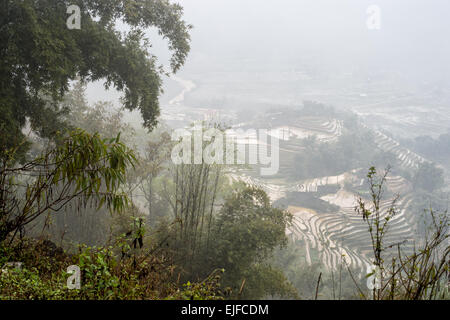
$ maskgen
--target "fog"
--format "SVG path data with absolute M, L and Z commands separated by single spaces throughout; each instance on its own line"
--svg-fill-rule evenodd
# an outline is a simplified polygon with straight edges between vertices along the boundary
M 335 1 L 325 0 L 312 1 L 306 0 L 245 0 L 183 0 L 178 3 L 184 7 L 184 20 L 193 26 L 191 33 L 191 52 L 181 74 L 189 78 L 190 73 L 221 71 L 290 71 L 296 68 L 313 70 L 325 78 L 340 73 L 350 73 L 354 76 L 369 78 L 380 72 L 387 72 L 401 80 L 398 85 L 436 85 L 442 88 L 449 87 L 450 49 L 450 22 L 448 18 L 450 3 L 444 0 L 430 2 L 422 0 L 374 1 L 346 0 Z M 151 53 L 157 56 L 160 63 L 167 65 L 170 57 L 166 41 L 160 38 L 156 32 L 151 30 L 147 33 L 152 44 Z M 102 92 L 101 85 L 97 83 L 88 90 L 90 100 L 118 100 L 119 94 Z M 380 29 L 369 29 L 367 25 L 370 14 L 366 9 L 375 4 L 380 10 Z
M 450 162 L 450 40 L 449 2 L 444 0 L 430 2 L 422 0 L 339 1 L 321 0 L 184 0 L 179 2 L 184 9 L 183 19 L 193 26 L 191 33 L 191 51 L 185 64 L 178 74 L 164 78 L 164 93 L 160 99 L 161 113 L 160 122 L 174 129 L 185 127 L 198 120 L 213 120 L 236 128 L 271 129 L 280 138 L 279 171 L 272 177 L 261 177 L 253 172 L 239 171 L 230 177 L 252 185 L 262 186 L 274 204 L 289 207 L 309 231 L 293 231 L 294 236 L 305 242 L 306 250 L 322 235 L 315 233 L 313 223 L 316 212 L 321 214 L 319 221 L 327 226 L 329 219 L 342 219 L 342 225 L 347 225 L 347 213 L 353 211 L 354 200 L 365 177 L 365 169 L 372 165 L 382 168 L 393 166 L 395 183 L 390 187 L 392 192 L 399 192 L 405 216 L 394 236 L 398 238 L 410 236 L 415 227 L 406 219 L 418 219 L 422 204 L 408 202 L 410 198 L 420 199 L 423 195 L 418 173 L 425 164 L 432 163 L 439 178 L 430 183 L 435 196 L 444 189 L 434 204 L 441 209 L 448 207 L 448 189 Z M 152 44 L 152 52 L 166 68 L 170 57 L 166 41 L 151 29 L 147 34 Z M 118 105 L 118 94 L 101 92 L 99 83 L 88 90 L 90 100 L 111 99 Z M 137 126 L 140 122 L 139 112 L 125 113 L 126 118 Z M 308 146 L 304 139 L 312 136 L 316 139 L 308 154 L 303 151 Z M 342 246 L 343 250 L 359 248 L 350 235 L 350 243 Z M 327 239 L 334 242 L 342 234 L 335 229 Z M 324 261 L 340 254 L 320 252 Z M 373 25 L 373 10 L 379 10 L 379 20 Z M 358 254 L 356 260 L 364 264 L 365 254 Z M 360 124 L 352 126 L 353 116 L 358 118 Z M 322 194 L 319 188 L 336 188 Z M 360 230 L 358 225 L 352 225 L 350 230 Z
M 0 108 L 0 252 L 11 253 L 11 262 L 0 256 L 1 262 L 18 263 L 31 272 L 41 262 L 46 273 L 17 278 L 6 270 L 0 270 L 0 298 L 113 299 L 311 299 L 448 299 L 450 164 L 450 4 L 449 0 L 212 0 L 77 1 L 72 14 L 61 0 L 35 1 L 5 1 L 0 47 L 2 58 Z M 59 290 L 68 273 L 55 274 L 48 266 L 51 260 L 60 259 L 60 271 L 70 259 L 87 285 L 74 292 Z M 40 261 L 40 242 L 28 244 L 27 237 L 41 241 L 50 249 Z
M 356 67 L 373 69 L 382 68 L 394 68 L 400 71 L 416 74 L 425 72 L 437 78 L 448 73 L 450 54 L 450 44 L 448 37 L 450 26 L 448 15 L 450 8 L 448 1 L 435 1 L 431 3 L 422 0 L 406 1 L 329 1 L 287 0 L 277 1 L 271 0 L 263 1 L 213 0 L 215 1 L 188 0 L 179 2 L 185 9 L 185 19 L 195 27 L 192 33 L 192 55 L 206 55 L 215 57 L 218 63 L 224 63 L 233 58 L 258 60 L 263 64 L 279 64 L 283 65 L 300 60 L 304 57 L 310 57 L 319 65 L 331 68 Z M 366 10 L 371 5 L 377 5 L 381 10 L 380 30 L 369 30 L 366 25 L 368 17 Z

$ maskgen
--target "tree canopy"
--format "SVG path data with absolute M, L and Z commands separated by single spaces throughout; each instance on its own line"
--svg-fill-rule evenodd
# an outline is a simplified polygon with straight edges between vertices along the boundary
M 172 72 L 176 72 L 184 63 L 190 48 L 189 26 L 182 18 L 183 8 L 166 0 L 42 0 L 38 1 L 26 0 L 1 0 L 0 31 L 0 154 L 13 147 L 20 145 L 26 150 L 25 138 L 22 131 L 28 119 L 33 130 L 42 136 L 52 136 L 59 115 L 65 111 L 59 107 L 58 103 L 69 89 L 70 81 L 78 78 L 82 81 L 93 81 L 104 79 L 106 88 L 112 86 L 124 93 L 123 102 L 125 107 L 130 110 L 139 109 L 145 126 L 150 129 L 156 125 L 159 112 L 158 98 L 161 92 L 161 76 L 164 72 L 162 66 L 157 64 L 157 58 L 148 51 L 150 44 L 144 33 L 149 27 L 155 27 L 163 38 L 167 39 L 169 48 L 172 52 L 171 65 Z M 67 9 L 70 5 L 77 5 L 80 9 L 81 29 L 69 29 L 66 24 L 68 18 Z M 120 21 L 129 26 L 129 31 L 119 32 L 116 25 Z

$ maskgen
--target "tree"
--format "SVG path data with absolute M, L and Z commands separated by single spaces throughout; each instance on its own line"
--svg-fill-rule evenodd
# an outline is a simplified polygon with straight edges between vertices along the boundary
M 44 216 L 36 221 L 54 240 L 92 245 L 102 245 L 112 238 L 111 230 L 117 226 L 119 222 L 125 221 L 127 228 L 129 223 L 128 214 L 134 213 L 135 206 L 118 215 L 110 215 L 107 208 L 97 209 L 93 199 L 83 210 L 78 210 L 77 205 L 71 205 L 73 201 L 68 204 L 62 211 L 48 218 Z M 78 81 L 66 95 L 60 104 L 62 108 L 69 109 L 61 118 L 67 125 L 61 132 L 71 131 L 78 127 L 90 134 L 98 133 L 100 137 L 109 138 L 116 137 L 120 132 L 120 141 L 128 146 L 134 146 L 133 136 L 135 132 L 133 128 L 122 120 L 123 114 L 121 110 L 116 110 L 109 102 L 100 102 L 90 105 L 85 96 L 85 85 Z M 27 154 L 37 156 L 45 149 L 47 139 L 33 137 L 36 141 Z M 127 184 L 122 187 L 127 192 L 127 186 L 133 178 L 134 170 L 127 170 Z M 134 200 L 129 192 L 130 201 Z
M 21 233 L 26 226 L 44 214 L 58 212 L 67 204 L 74 199 L 78 199 L 80 207 L 89 201 L 95 199 L 99 208 L 105 203 L 112 210 L 120 211 L 128 205 L 128 196 L 121 191 L 120 187 L 125 181 L 126 168 L 135 163 L 135 157 L 132 151 L 120 142 L 120 134 L 114 139 L 101 139 L 98 134 L 91 135 L 81 130 L 77 130 L 72 133 L 63 144 L 48 151 L 39 157 L 20 166 L 15 166 L 13 161 L 0 161 L 0 244 L 11 235 L 11 242 L 17 233 Z
M 210 164 L 202 163 L 200 164 L 182 164 L 173 166 L 170 170 L 172 176 L 164 188 L 166 192 L 163 196 L 167 201 L 173 213 L 173 217 L 176 222 L 175 235 L 173 236 L 174 246 L 181 257 L 181 265 L 191 270 L 195 269 L 193 262 L 198 262 L 201 254 L 211 248 L 213 231 L 212 233 L 213 220 L 220 190 L 223 185 L 223 166 L 218 164 Z
M 442 169 L 431 163 L 425 162 L 420 164 L 418 169 L 413 178 L 414 186 L 415 188 L 419 188 L 429 192 L 432 192 L 441 188 L 444 186 L 444 173 Z
M 68 110 L 66 114 L 60 118 L 67 124 L 69 131 L 78 128 L 92 134 L 97 133 L 101 136 L 107 138 L 115 137 L 121 132 L 121 141 L 131 146 L 131 136 L 135 134 L 133 127 L 129 124 L 123 121 L 123 111 L 115 109 L 111 102 L 99 101 L 92 105 L 87 102 L 86 95 L 86 88 L 83 83 L 77 82 L 69 92 L 65 95 L 61 104 L 61 108 Z
M 382 276 L 385 271 L 384 269 L 385 263 L 383 254 L 386 250 L 384 242 L 388 229 L 390 220 L 396 215 L 398 211 L 396 207 L 398 196 L 394 197 L 387 210 L 383 212 L 381 204 L 383 194 L 385 191 L 385 182 L 390 170 L 389 168 L 380 176 L 377 175 L 376 167 L 371 167 L 367 175 L 370 190 L 371 202 L 369 206 L 360 196 L 358 199 L 355 208 L 356 213 L 367 223 L 370 236 L 373 254 L 373 264 L 378 272 L 379 270 L 381 279 L 375 279 L 383 281 Z M 373 299 L 379 299 L 382 291 L 374 285 L 373 292 Z
M 143 158 L 141 158 L 139 162 L 140 164 L 134 173 L 135 179 L 135 185 L 143 193 L 148 211 L 148 218 L 150 225 L 154 226 L 157 220 L 157 217 L 162 217 L 169 209 L 161 196 L 159 196 L 157 192 L 158 190 L 155 186 L 159 177 L 162 176 L 162 172 L 166 169 L 167 162 L 170 161 L 170 155 L 173 145 L 170 135 L 165 131 L 161 132 L 156 132 L 157 139 L 149 140 L 145 149 Z M 154 134 L 157 130 L 156 130 L 151 133 Z
M 367 205 L 362 198 L 358 198 L 358 203 L 355 209 L 356 213 L 361 216 L 367 224 L 372 243 L 375 270 L 366 276 L 373 278 L 372 296 L 374 300 L 395 299 L 407 300 L 444 299 L 449 292 L 444 288 L 448 283 L 448 264 L 450 252 L 450 246 L 448 245 L 450 221 L 447 212 L 438 215 L 433 210 L 429 210 L 431 223 L 424 237 L 415 243 L 413 252 L 409 254 L 405 253 L 402 246 L 404 241 L 388 245 L 387 247 L 385 239 L 392 220 L 398 211 L 396 204 L 397 198 L 396 196 L 385 211 L 381 208 L 388 170 L 382 175 L 378 175 L 376 169 L 371 167 L 367 176 L 369 182 L 371 203 Z M 362 297 L 366 297 L 363 291 L 358 287 Z M 385 261 L 385 257 L 390 257 L 392 261 Z M 389 250 L 396 252 L 396 254 L 389 253 Z
M 53 135 L 60 116 L 66 110 L 59 108 L 58 103 L 68 90 L 70 81 L 78 78 L 84 82 L 106 79 L 105 87 L 113 86 L 124 93 L 124 106 L 130 110 L 139 109 L 146 127 L 150 129 L 156 125 L 159 112 L 158 100 L 161 90 L 161 82 L 162 66 L 158 66 L 156 57 L 148 52 L 150 45 L 144 34 L 144 30 L 154 26 L 169 43 L 169 48 L 173 53 L 170 64 L 172 72 L 176 72 L 184 63 L 189 50 L 189 31 L 191 27 L 182 20 L 182 7 L 176 4 L 171 4 L 166 0 L 51 0 L 31 1 L 1 0 L 0 35 L 0 156 L 4 156 L 7 150 L 20 146 L 18 154 L 23 155 L 28 146 L 22 131 L 28 118 L 32 129 L 42 136 L 49 137 Z M 68 18 L 67 9 L 71 4 L 80 7 L 81 29 L 68 29 L 66 23 Z M 114 29 L 120 20 L 131 27 L 131 31 L 120 33 Z
M 225 269 L 223 284 L 234 288 L 237 294 L 242 294 L 244 284 L 246 292 L 243 297 L 260 298 L 265 294 L 278 295 L 288 294 L 292 296 L 292 289 L 281 272 L 273 268 L 266 263 L 276 247 L 284 246 L 287 242 L 285 231 L 292 217 L 288 212 L 272 207 L 268 196 L 263 190 L 247 186 L 237 190 L 226 200 L 215 221 L 212 234 L 212 248 L 206 252 L 211 268 L 220 267 Z M 273 279 L 277 279 L 274 284 Z

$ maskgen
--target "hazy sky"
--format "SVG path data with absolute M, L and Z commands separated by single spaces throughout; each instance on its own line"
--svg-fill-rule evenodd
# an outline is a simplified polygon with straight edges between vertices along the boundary
M 304 62 L 306 57 L 325 70 L 356 68 L 375 70 L 394 70 L 411 75 L 411 77 L 449 80 L 450 68 L 450 0 L 378 0 L 374 1 L 360 0 L 179 0 L 185 11 L 184 20 L 193 25 L 191 49 L 184 71 L 191 71 L 203 64 L 204 60 L 210 63 L 206 68 L 222 67 L 227 68 L 228 63 L 237 59 L 255 61 L 263 69 L 272 65 L 293 65 Z M 160 57 L 160 62 L 167 63 L 168 55 L 166 42 L 161 40 L 155 32 L 149 32 L 153 53 Z M 381 11 L 380 30 L 368 30 L 366 23 L 368 16 L 366 10 L 371 5 L 377 5 Z
M 373 62 L 396 65 L 428 64 L 432 67 L 440 66 L 448 68 L 450 57 L 450 0 L 388 0 L 378 1 L 356 0 L 182 0 L 178 2 L 185 7 L 185 20 L 194 25 L 192 33 L 192 52 L 231 58 L 270 59 L 282 60 L 301 55 L 312 55 L 331 63 L 342 63 Z M 368 16 L 366 12 L 369 5 L 377 5 L 381 11 L 381 30 L 368 30 L 366 23 Z

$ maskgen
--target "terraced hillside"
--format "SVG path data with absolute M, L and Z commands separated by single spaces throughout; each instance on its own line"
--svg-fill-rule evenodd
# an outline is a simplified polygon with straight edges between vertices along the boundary
M 273 201 L 284 197 L 287 192 L 296 192 L 317 193 L 318 186 L 333 185 L 339 184 L 340 190 L 335 194 L 329 194 L 319 198 L 340 207 L 339 211 L 335 213 L 325 213 L 306 208 L 289 206 L 288 210 L 294 215 L 293 225 L 286 231 L 293 239 L 302 241 L 307 251 L 306 261 L 311 264 L 313 259 L 309 253 L 313 248 L 319 252 L 319 258 L 327 269 L 336 269 L 340 263 L 346 262 L 350 266 L 365 271 L 370 264 L 370 258 L 372 254 L 372 248 L 367 226 L 363 219 L 355 213 L 354 208 L 356 204 L 357 194 L 346 191 L 344 187 L 346 183 L 355 181 L 355 175 L 351 172 L 340 175 L 311 179 L 288 185 L 280 185 L 272 183 L 266 183 L 260 179 L 233 174 L 233 178 L 264 189 Z M 400 198 L 397 203 L 398 213 L 391 220 L 385 243 L 391 245 L 401 242 L 404 250 L 411 249 L 414 243 L 414 232 L 416 224 L 414 217 L 410 215 L 408 208 L 411 201 L 410 196 L 406 195 Z M 387 178 L 388 191 L 393 193 L 406 192 L 411 188 L 408 182 L 400 176 Z M 382 210 L 383 219 L 392 199 L 383 201 Z M 396 250 L 395 246 L 390 250 Z
M 302 180 L 294 183 L 286 183 L 278 184 L 270 182 L 241 173 L 237 174 L 233 173 L 228 174 L 233 180 L 245 182 L 247 184 L 263 189 L 268 194 L 272 201 L 275 201 L 283 197 L 285 197 L 288 192 L 317 192 L 319 186 L 335 185 L 337 184 L 343 186 L 349 175 L 353 177 L 351 173 L 347 173 L 337 176 L 320 177 L 320 178 Z
M 372 247 L 367 225 L 361 218 L 355 214 L 354 207 L 342 207 L 338 213 L 328 214 L 313 212 L 303 209 L 293 208 L 294 222 L 289 232 L 293 238 L 303 241 L 309 253 L 309 248 L 316 248 L 325 267 L 331 270 L 337 269 L 340 263 L 344 262 L 354 268 L 358 268 L 365 272 L 370 265 L 372 253 Z M 391 253 L 395 253 L 396 248 L 395 244 L 401 243 L 404 250 L 411 249 L 414 243 L 414 233 L 415 223 L 414 218 L 408 215 L 408 205 L 411 200 L 407 197 L 403 197 L 398 203 L 399 212 L 391 221 L 389 230 L 385 239 L 386 246 L 395 245 L 390 249 Z M 384 217 L 391 201 L 384 201 L 382 208 L 382 218 Z M 306 257 L 307 262 L 311 262 L 311 257 Z
M 364 168 L 355 168 L 354 170 L 335 176 L 328 176 L 291 182 L 281 179 L 265 179 L 240 172 L 230 174 L 231 179 L 242 181 L 261 188 L 266 191 L 273 202 L 284 197 L 289 193 L 309 193 L 318 197 L 322 200 L 339 207 L 338 212 L 328 213 L 322 212 L 308 208 L 291 205 L 287 208 L 294 216 L 292 226 L 286 231 L 291 237 L 304 245 L 306 254 L 305 259 L 307 263 L 312 264 L 316 259 L 320 260 L 327 269 L 335 270 L 343 263 L 360 270 L 362 275 L 367 272 L 373 255 L 371 241 L 366 222 L 356 214 L 354 208 L 358 194 L 350 189 L 368 189 L 364 185 L 365 179 L 358 178 L 357 172 Z M 391 219 L 384 243 L 389 247 L 386 251 L 387 255 L 394 254 L 397 249 L 396 245 L 401 243 L 403 251 L 409 251 L 414 247 L 417 221 L 409 209 L 412 201 L 411 194 L 412 187 L 408 181 L 400 176 L 392 176 L 387 178 L 387 188 L 391 198 L 383 201 L 381 211 L 384 217 L 395 195 L 399 195 L 396 205 L 399 212 Z M 318 140 L 330 142 L 338 138 L 342 131 L 341 124 L 338 120 L 334 121 L 310 118 L 295 126 L 279 126 L 279 137 L 285 141 L 281 146 L 294 153 L 302 150 L 295 150 L 295 143 L 290 147 L 289 142 L 291 137 L 304 138 L 308 136 L 305 132 L 317 132 Z M 381 132 L 374 130 L 375 142 L 381 150 L 392 152 L 398 159 L 403 168 L 416 168 L 422 162 L 427 160 L 402 146 L 397 142 Z M 318 192 L 319 187 L 334 185 L 339 187 L 337 192 L 320 196 Z
M 335 119 L 325 119 L 318 117 L 300 117 L 295 119 L 294 124 L 290 125 L 276 125 L 272 127 L 271 134 L 282 140 L 289 140 L 292 138 L 297 138 L 301 139 L 316 135 L 317 140 L 321 142 L 331 142 L 336 140 L 342 133 L 342 121 Z
M 415 153 L 401 146 L 398 142 L 379 131 L 374 130 L 375 137 L 375 141 L 380 148 L 384 151 L 393 153 L 399 160 L 402 167 L 407 168 L 417 168 L 419 164 L 428 160 Z
M 265 190 L 273 202 L 286 197 L 288 194 L 307 193 L 315 196 L 339 208 L 336 212 L 322 212 L 308 208 L 291 205 L 287 208 L 294 216 L 292 225 L 286 232 L 305 247 L 305 260 L 310 264 L 319 259 L 327 269 L 336 269 L 343 263 L 360 270 L 363 275 L 371 264 L 372 248 L 367 225 L 354 211 L 357 195 L 354 191 L 349 190 L 348 186 L 355 187 L 351 189 L 364 189 L 364 179 L 358 178 L 357 171 L 362 168 L 356 168 L 340 175 L 320 177 L 292 182 L 280 177 L 273 179 L 264 179 L 244 171 L 235 171 L 229 174 L 230 179 L 257 186 Z M 266 114 L 256 123 L 252 121 L 236 124 L 232 128 L 236 129 L 255 128 L 269 128 L 271 135 L 280 139 L 280 168 L 292 165 L 291 158 L 304 150 L 297 140 L 315 136 L 318 143 L 334 143 L 342 134 L 344 121 L 328 116 L 287 116 L 278 112 L 273 114 Z M 385 245 L 393 245 L 387 252 L 393 253 L 396 248 L 395 244 L 402 243 L 403 250 L 410 250 L 414 244 L 416 221 L 409 208 L 412 201 L 410 193 L 411 187 L 408 181 L 400 176 L 394 176 L 387 179 L 388 189 L 391 195 L 400 194 L 397 205 L 399 211 L 390 222 L 390 228 L 385 239 Z M 401 167 L 407 169 L 417 168 L 419 164 L 427 160 L 406 148 L 402 147 L 399 143 L 380 131 L 372 129 L 361 123 L 364 128 L 373 132 L 376 145 L 382 150 L 394 154 L 398 159 Z M 338 186 L 338 192 L 319 196 L 319 187 L 331 185 Z M 383 202 L 382 211 L 384 216 L 391 202 L 388 198 Z M 255 136 L 251 140 L 255 143 L 264 144 Z M 182 83 L 188 92 L 190 88 L 187 83 Z M 183 100 L 184 95 L 180 95 L 177 103 Z M 203 114 L 204 110 L 199 109 L 199 114 Z

